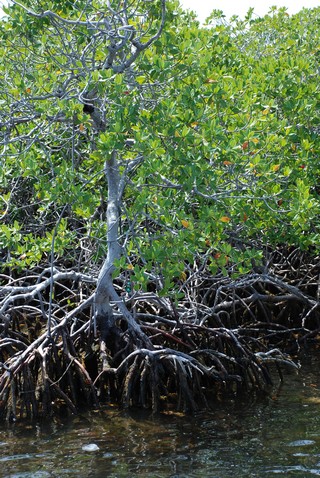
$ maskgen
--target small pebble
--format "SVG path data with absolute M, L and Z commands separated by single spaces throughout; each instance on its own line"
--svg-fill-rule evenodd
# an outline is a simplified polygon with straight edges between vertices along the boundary
M 83 445 L 82 448 L 83 451 L 92 452 L 97 451 L 99 450 L 99 446 L 93 443 L 91 444 Z

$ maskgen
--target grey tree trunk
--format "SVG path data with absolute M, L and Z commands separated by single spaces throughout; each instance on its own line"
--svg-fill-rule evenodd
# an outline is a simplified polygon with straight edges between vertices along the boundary
M 110 158 L 105 161 L 105 172 L 108 185 L 107 227 L 107 256 L 98 277 L 95 299 L 95 317 L 103 340 L 105 340 L 110 331 L 114 329 L 114 314 L 110 302 L 111 288 L 113 289 L 112 280 L 112 274 L 114 270 L 114 262 L 121 257 L 121 249 L 118 240 L 119 213 L 120 209 L 118 193 L 119 193 L 120 176 L 118 163 L 116 155 L 116 151 L 113 151 Z
M 94 306 L 95 306 L 95 319 L 100 333 L 102 346 L 100 351 L 105 352 L 105 346 L 112 352 L 119 350 L 120 330 L 116 325 L 113 311 L 113 307 L 116 307 L 128 324 L 129 332 L 145 346 L 151 349 L 153 348 L 152 344 L 132 315 L 121 298 L 117 293 L 113 285 L 113 273 L 115 269 L 114 262 L 121 258 L 121 247 L 118 240 L 120 215 L 120 205 L 126 179 L 120 175 L 116 151 L 113 151 L 110 158 L 105 162 L 105 171 L 108 187 L 107 226 L 107 256 L 98 277 Z

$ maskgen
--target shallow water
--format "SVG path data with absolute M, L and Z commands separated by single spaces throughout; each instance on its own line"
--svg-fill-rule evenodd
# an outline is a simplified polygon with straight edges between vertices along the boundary
M 0 433 L 0 477 L 23 478 L 73 477 L 82 478 L 92 477 L 131 478 L 137 477 L 160 478 L 184 478 L 207 477 L 213 478 L 284 477 L 305 477 L 320 476 L 320 381 L 319 356 L 302 359 L 302 368 L 299 373 L 293 372 L 286 376 L 284 384 L 276 386 L 272 396 L 262 401 L 237 404 L 219 404 L 212 413 L 200 413 L 194 416 L 167 415 L 153 416 L 147 413 L 129 413 L 111 409 L 81 415 L 65 422 L 55 422 L 29 425 L 17 423 L 3 427 Z

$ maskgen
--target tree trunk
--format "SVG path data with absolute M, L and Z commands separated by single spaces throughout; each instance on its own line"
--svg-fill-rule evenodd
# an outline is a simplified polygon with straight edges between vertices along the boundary
M 119 212 L 120 212 L 119 199 L 118 195 L 119 191 L 120 177 L 116 151 L 112 151 L 110 159 L 106 160 L 105 167 L 105 172 L 108 185 L 107 227 L 107 256 L 105 261 L 99 274 L 95 296 L 95 319 L 101 335 L 101 340 L 109 342 L 110 336 L 118 337 L 118 333 L 116 331 L 114 314 L 110 302 L 110 294 L 113 288 L 112 279 L 112 274 L 114 270 L 114 262 L 121 257 L 121 249 L 118 240 Z
M 108 186 L 107 229 L 107 256 L 98 277 L 97 286 L 95 296 L 95 319 L 100 332 L 101 346 L 101 351 L 104 355 L 104 362 L 106 359 L 106 347 L 112 355 L 120 349 L 120 329 L 116 326 L 111 301 L 118 309 L 127 323 L 130 333 L 135 340 L 138 339 L 140 345 L 153 349 L 152 343 L 148 337 L 141 329 L 121 298 L 117 293 L 113 286 L 113 279 L 112 275 L 115 269 L 114 263 L 121 258 L 121 249 L 118 239 L 120 212 L 120 203 L 122 194 L 124 190 L 125 177 L 121 179 L 116 151 L 113 151 L 110 159 L 105 162 L 105 170 Z M 135 160 L 132 164 L 136 164 Z

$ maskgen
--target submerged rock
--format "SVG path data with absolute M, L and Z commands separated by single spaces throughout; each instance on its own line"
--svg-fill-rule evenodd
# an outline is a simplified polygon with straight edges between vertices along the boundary
M 82 450 L 87 452 L 91 452 L 98 451 L 100 449 L 99 446 L 93 443 L 91 444 L 87 444 L 82 446 Z

